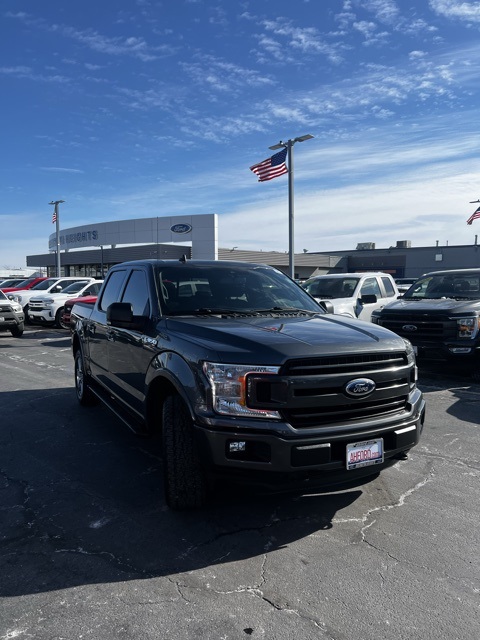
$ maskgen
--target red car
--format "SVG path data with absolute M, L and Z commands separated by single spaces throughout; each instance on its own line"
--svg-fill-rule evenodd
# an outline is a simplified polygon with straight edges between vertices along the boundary
M 80 302 L 93 305 L 98 297 L 96 296 L 84 296 L 82 297 L 69 299 L 69 300 L 65 302 L 64 307 L 63 313 L 61 317 L 60 322 L 62 328 L 72 330 L 71 319 L 71 313 L 74 303 Z
M 2 288 L 2 292 L 6 293 L 14 291 L 31 289 L 34 285 L 47 279 L 47 277 L 36 277 L 32 278 L 29 278 L 19 282 L 14 286 Z

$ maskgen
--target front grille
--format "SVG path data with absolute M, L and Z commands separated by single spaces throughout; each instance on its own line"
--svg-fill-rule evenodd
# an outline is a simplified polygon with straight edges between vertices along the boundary
M 451 319 L 447 316 L 428 316 L 424 314 L 408 314 L 408 318 L 401 314 L 390 314 L 387 316 L 382 317 L 381 325 L 399 335 L 413 340 L 417 339 L 434 340 L 443 341 L 456 338 L 458 329 L 456 321 Z M 408 330 L 403 327 L 416 327 L 415 330 Z
M 6 313 L 11 312 L 12 312 L 12 309 L 10 305 L 6 304 L 1 304 L 0 307 L 0 312 Z
M 29 305 L 29 309 L 32 310 L 43 310 L 46 308 L 44 303 L 42 302 L 40 302 L 30 301 Z
M 253 373 L 248 382 L 249 406 L 276 409 L 282 418 L 296 428 L 311 428 L 325 425 L 344 424 L 400 414 L 408 410 L 408 398 L 413 382 L 413 365 L 409 364 L 406 352 L 389 352 L 385 353 L 351 354 L 338 356 L 290 360 L 282 368 L 279 376 L 270 376 Z M 367 378 L 375 382 L 375 390 L 369 394 L 357 397 L 350 396 L 346 390 L 348 383 L 358 378 Z
M 394 369 L 407 364 L 407 357 L 405 352 L 393 352 L 391 353 L 357 354 L 351 354 L 339 356 L 333 356 L 299 360 L 291 360 L 286 363 L 280 372 L 281 375 L 327 375 L 343 373 L 347 373 L 353 377 L 366 374 L 368 372 L 380 369 Z

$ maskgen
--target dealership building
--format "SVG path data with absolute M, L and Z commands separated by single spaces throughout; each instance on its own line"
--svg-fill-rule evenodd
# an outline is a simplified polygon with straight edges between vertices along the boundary
M 178 259 L 185 255 L 188 259 L 217 260 L 231 260 L 269 264 L 289 274 L 289 256 L 287 252 L 254 251 L 240 250 L 236 247 L 223 249 L 218 246 L 218 215 L 214 214 L 155 217 L 96 223 L 58 230 L 49 236 L 49 251 L 44 254 L 26 256 L 26 261 L 28 269 L 36 269 L 48 275 L 56 275 L 59 254 L 60 258 L 61 275 L 102 277 L 110 266 L 124 261 L 140 259 Z M 448 269 L 480 267 L 480 248 L 476 235 L 471 245 L 450 246 L 437 243 L 430 247 L 412 247 L 409 240 L 397 241 L 393 247 L 377 249 L 374 242 L 361 242 L 352 250 L 325 252 L 303 252 L 294 256 L 295 278 L 302 279 L 325 273 L 379 271 L 391 273 L 395 277 L 418 277 L 428 271 Z

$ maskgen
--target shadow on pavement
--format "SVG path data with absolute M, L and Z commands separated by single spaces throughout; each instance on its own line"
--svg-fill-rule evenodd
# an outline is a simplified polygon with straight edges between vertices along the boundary
M 331 528 L 334 515 L 355 501 L 362 493 L 360 488 L 327 494 L 259 495 L 249 490 L 223 486 L 210 506 L 201 512 L 173 513 L 164 505 L 162 485 L 162 467 L 159 441 L 136 438 L 102 407 L 87 409 L 78 407 L 73 389 L 55 388 L 32 391 L 3 392 L 0 396 L 4 428 L 0 431 L 0 497 L 3 515 L 0 524 L 0 595 L 8 597 L 68 588 L 86 584 L 127 581 L 182 573 L 248 558 L 259 558 L 260 564 L 265 554 L 287 546 L 294 541 Z

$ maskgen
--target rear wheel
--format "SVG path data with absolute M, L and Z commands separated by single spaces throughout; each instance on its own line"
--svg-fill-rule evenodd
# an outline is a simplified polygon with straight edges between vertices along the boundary
M 163 407 L 163 457 L 165 496 L 168 506 L 174 510 L 182 510 L 198 508 L 205 504 L 207 496 L 207 484 L 205 474 L 202 468 L 194 437 L 192 421 L 186 405 L 180 396 L 176 394 L 168 397 L 165 401 Z
M 89 377 L 85 370 L 85 363 L 81 349 L 78 349 L 75 354 L 74 366 L 75 382 L 75 390 L 79 403 L 84 406 L 90 406 L 96 403 L 96 396 L 91 391 L 88 386 L 89 381 Z
M 13 337 L 20 337 L 23 335 L 24 331 L 24 323 L 22 322 L 17 325 L 13 326 L 10 330 Z

